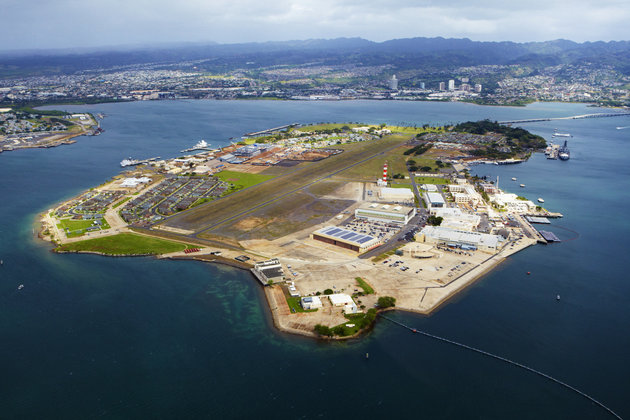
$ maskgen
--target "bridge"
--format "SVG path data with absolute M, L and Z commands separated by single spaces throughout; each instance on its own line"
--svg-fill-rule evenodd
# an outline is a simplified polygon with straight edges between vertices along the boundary
M 565 120 L 577 119 L 598 118 L 602 118 L 624 116 L 630 116 L 630 112 L 620 112 L 616 113 L 599 113 L 578 115 L 574 116 L 562 117 L 550 117 L 544 118 L 526 119 L 506 121 L 500 121 L 499 124 L 512 124 L 519 123 L 540 122 L 544 121 Z

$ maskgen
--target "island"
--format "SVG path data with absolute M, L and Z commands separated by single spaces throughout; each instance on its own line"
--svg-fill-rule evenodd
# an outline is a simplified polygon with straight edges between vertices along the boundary
M 497 181 L 470 176 L 469 166 L 480 163 L 517 164 L 547 146 L 545 139 L 521 129 L 486 120 L 449 126 L 404 127 L 348 123 L 308 125 L 291 124 L 245 135 L 238 143 L 214 149 L 202 141 L 174 159 L 124 160 L 124 172 L 42 214 L 40 237 L 55 244 L 55 252 L 87 252 L 113 256 L 155 255 L 161 258 L 188 259 L 225 264 L 249 270 L 264 290 L 276 328 L 286 332 L 325 339 L 348 339 L 371 329 L 379 311 L 395 309 L 429 314 L 513 254 L 531 245 L 555 240 L 553 235 L 538 231 L 532 223 L 548 223 L 548 217 L 560 217 L 523 196 L 502 191 Z
M 62 111 L 33 109 L 26 107 L 11 107 L 9 108 L 0 108 L 0 152 L 31 148 L 46 148 L 75 143 L 74 137 L 85 135 L 98 135 L 103 131 L 96 117 L 88 113 L 80 113 L 72 114 Z

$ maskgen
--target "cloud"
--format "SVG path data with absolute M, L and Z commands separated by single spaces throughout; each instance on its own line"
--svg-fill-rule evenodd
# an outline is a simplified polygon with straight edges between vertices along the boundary
M 0 35 L 5 48 L 46 48 L 147 43 L 216 41 L 224 43 L 315 38 L 360 37 L 378 41 L 396 38 L 423 36 L 466 37 L 477 40 L 491 40 L 536 41 L 563 38 L 579 41 L 622 39 L 627 38 L 626 23 L 630 17 L 630 11 L 625 0 L 573 0 L 532 0 L 525 2 L 512 2 L 501 0 L 442 0 L 208 0 L 104 0 L 97 2 L 70 0 L 30 0 L 27 8 L 24 1 L 4 0 L 0 22 Z

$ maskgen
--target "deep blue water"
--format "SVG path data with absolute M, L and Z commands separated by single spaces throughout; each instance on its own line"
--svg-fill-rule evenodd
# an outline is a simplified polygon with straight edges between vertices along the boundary
M 103 136 L 79 138 L 72 146 L 0 153 L 0 257 L 5 262 L 0 268 L 0 418 L 236 418 L 281 416 L 287 418 L 391 417 L 414 418 L 608 418 L 606 413 L 580 396 L 542 378 L 478 354 L 425 338 L 382 320 L 367 337 L 348 343 L 322 343 L 276 332 L 271 325 L 262 293 L 249 274 L 229 268 L 194 262 L 131 258 L 115 259 L 89 255 L 56 255 L 32 236 L 35 215 L 119 172 L 118 162 L 125 157 L 172 157 L 202 138 L 216 146 L 242 134 L 292 122 L 441 123 L 489 118 L 497 120 L 583 114 L 597 110 L 574 104 L 533 104 L 525 108 L 482 107 L 457 103 L 391 102 L 164 101 L 65 107 L 75 111 L 105 112 Z M 548 161 L 541 154 L 522 165 L 475 167 L 478 175 L 499 176 L 502 188 L 531 198 L 544 197 L 546 207 L 566 215 L 549 227 L 562 238 L 575 240 L 546 246 L 536 245 L 516 255 L 431 316 L 397 313 L 392 316 L 406 324 L 516 360 L 565 381 L 608 405 L 623 417 L 630 417 L 630 326 L 629 225 L 630 192 L 630 130 L 616 130 L 615 126 L 630 126 L 629 117 L 532 123 L 523 126 L 549 139 L 554 128 L 575 135 L 569 141 L 572 157 L 568 162 Z

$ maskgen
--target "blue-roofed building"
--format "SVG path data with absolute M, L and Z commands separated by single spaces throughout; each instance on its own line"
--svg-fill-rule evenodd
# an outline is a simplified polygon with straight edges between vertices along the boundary
M 357 252 L 362 253 L 378 246 L 382 243 L 380 239 L 373 236 L 355 232 L 345 228 L 334 226 L 327 226 L 312 233 L 311 238 L 319 241 L 337 246 Z

